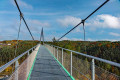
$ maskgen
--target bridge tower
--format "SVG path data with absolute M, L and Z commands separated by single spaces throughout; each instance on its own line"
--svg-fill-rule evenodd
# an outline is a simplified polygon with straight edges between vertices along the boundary
M 43 29 L 42 27 L 40 38 L 40 44 L 43 44 L 44 46 L 44 38 Z

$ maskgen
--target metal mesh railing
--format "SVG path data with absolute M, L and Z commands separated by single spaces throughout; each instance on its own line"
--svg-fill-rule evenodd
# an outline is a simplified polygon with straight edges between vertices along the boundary
M 58 60 L 61 64 L 62 62 L 62 51 L 58 49 Z
M 76 80 L 88 80 L 90 79 L 86 77 L 88 76 L 86 76 L 79 71 L 74 67 L 73 67 L 72 71 L 73 69 L 73 76 L 75 79 Z
M 94 57 L 92 58 L 78 54 L 74 52 L 76 51 L 74 51 L 66 49 L 56 46 L 50 45 L 52 46 L 48 45 L 45 45 L 58 60 L 67 70 L 74 78 L 76 80 L 120 80 L 120 76 L 114 75 L 116 74 L 111 73 L 108 71 L 100 67 L 96 66 L 94 61 Z M 102 58 L 101 62 L 103 60 Z M 118 64 L 117 64 L 118 66 L 120 65 Z M 110 63 L 109 60 L 108 62 Z M 112 63 L 114 63 L 113 61 Z M 107 64 L 106 62 L 105 64 Z
M 87 68 L 91 68 L 90 67 L 90 63 L 89 62 L 82 60 L 78 58 L 76 57 L 78 56 L 73 55 L 72 58 L 72 64 L 73 62 L 72 67 L 72 72 L 75 79 L 77 80 L 81 79 L 82 80 L 88 80 L 90 79 L 86 76 L 87 75 L 90 76 L 87 74 L 87 69 L 88 70 Z M 50 52 L 57 58 L 55 59 L 59 59 L 57 60 L 62 64 L 64 64 L 63 65 L 68 72 L 71 73 L 71 55 L 70 51 L 63 50 L 63 58 L 62 57 L 62 49 L 59 49 L 52 46 L 46 45 L 46 47 L 50 50 L 48 51 L 52 51 Z M 86 67 L 86 64 L 89 65 L 89 67 L 88 66 Z M 62 63 L 62 59 L 63 59 L 63 63 Z M 86 74 L 86 75 L 85 76 L 84 73 Z M 82 62 L 84 61 L 84 63 Z
M 9 78 L 8 80 L 27 80 L 29 73 L 33 64 L 33 62 L 36 56 L 39 46 L 29 55 L 29 53 L 27 59 L 25 59 L 25 61 L 20 65 L 18 67 L 15 71 Z
M 6 64 L 5 64 L 3 68 L 2 66 L 0 69 L 0 72 L 1 70 L 3 74 L 4 72 L 4 68 L 5 66 L 6 67 L 5 69 L 6 70 L 6 68 L 7 68 L 11 66 L 12 65 L 10 64 L 15 65 L 14 68 L 13 73 L 11 73 L 10 77 L 8 74 L 9 78 L 8 76 L 7 80 L 27 80 L 29 73 L 33 64 L 34 59 L 35 59 L 39 46 L 40 45 L 36 46 L 30 49 L 24 53 L 14 59 Z M 19 63 L 20 58 L 24 59 L 21 57 L 26 56 L 27 57 L 19 66 L 20 61 Z
M 80 55 L 75 54 L 72 56 L 72 60 L 73 74 L 74 78 L 80 80 L 78 79 L 85 80 L 90 80 L 91 78 L 91 63 L 86 60 L 83 60 L 79 58 Z M 76 74 L 77 74 L 77 75 L 76 76 Z M 81 79 L 81 77 L 82 77 L 82 78 Z
M 70 74 L 71 71 L 70 70 L 70 59 L 71 57 L 69 52 L 65 52 L 63 49 L 63 65 L 67 70 Z
M 95 66 L 95 79 L 98 80 L 120 80 L 120 76 L 118 76 L 110 72 L 108 72 L 108 71 L 101 68 L 97 66 Z

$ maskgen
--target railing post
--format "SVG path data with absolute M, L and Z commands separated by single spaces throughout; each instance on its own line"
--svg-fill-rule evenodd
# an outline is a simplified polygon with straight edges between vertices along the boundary
M 71 53 L 71 76 L 72 74 L 72 51 Z
M 51 53 L 53 53 L 53 49 L 52 48 L 53 46 L 51 44 Z
M 27 59 L 27 77 L 29 73 L 29 59 L 28 57 Z M 29 50 L 28 52 L 28 56 L 29 58 Z
M 18 80 L 18 65 L 19 67 L 18 59 L 15 63 L 15 69 L 16 73 L 15 76 L 15 80 Z
M 51 44 L 50 46 L 50 50 L 49 50 L 52 54 L 51 49 Z
M 53 56 L 54 54 L 54 45 L 53 47 Z
M 33 49 L 32 47 L 32 51 L 33 53 Z
M 29 50 L 28 52 L 28 57 L 29 55 Z
M 55 50 L 53 45 L 53 54 L 55 57 L 55 53 L 54 50 Z
M 94 59 L 92 59 L 91 67 L 92 69 L 92 80 L 95 80 L 95 66 Z
M 57 61 L 58 59 L 58 47 L 57 49 Z
M 55 46 L 54 49 L 54 55 L 56 58 L 55 54 L 56 56 L 55 50 Z
M 62 66 L 63 64 L 63 47 L 62 49 Z
M 52 46 L 52 52 L 53 50 L 52 54 L 54 55 L 54 46 Z

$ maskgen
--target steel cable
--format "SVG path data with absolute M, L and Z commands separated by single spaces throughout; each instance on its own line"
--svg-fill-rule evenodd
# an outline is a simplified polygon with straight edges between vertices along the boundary
M 107 0 L 102 4 L 90 14 L 83 20 L 85 21 L 96 12 L 108 2 L 110 0 Z M 70 30 L 57 40 L 58 42 L 60 40 L 73 30 L 79 26 L 82 22 L 82 21 Z
M 17 40 L 16 47 L 15 48 L 15 52 L 14 59 L 16 56 L 17 51 L 19 40 L 18 41 L 19 38 L 21 25 L 21 22 L 22 18 L 21 20 L 22 16 L 21 18 L 22 15 L 20 15 L 20 22 L 18 31 Z M 12 73 L 14 72 L 13 69 L 14 71 L 15 64 L 13 64 Z
M 85 20 L 82 20 L 83 25 L 84 37 L 84 43 L 85 49 L 85 53 L 87 53 L 86 50 L 86 43 L 85 45 L 86 38 L 85 27 Z
M 21 14 L 20 16 L 20 23 L 18 31 L 17 40 L 17 44 L 16 45 L 14 58 L 16 57 L 17 47 L 18 49 L 19 39 L 18 41 L 20 33 L 21 23 L 22 19 L 21 21 Z
M 33 40 L 34 40 L 34 38 L 26 22 L 20 9 L 18 5 L 16 0 L 14 0 L 18 10 L 20 14 L 21 15 L 23 16 L 21 16 L 29 32 Z

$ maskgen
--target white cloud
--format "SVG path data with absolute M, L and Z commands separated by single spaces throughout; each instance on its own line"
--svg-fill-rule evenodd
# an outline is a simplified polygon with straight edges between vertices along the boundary
M 82 41 L 84 39 L 76 38 L 69 38 L 65 37 L 60 40 L 67 40 L 78 41 Z
M 120 39 L 98 39 L 100 40 L 96 39 L 87 38 L 86 41 L 120 41 Z M 77 38 L 71 38 L 65 37 L 60 40 L 65 40 L 78 41 L 85 41 L 83 39 Z
M 90 38 L 88 38 L 87 41 L 98 41 Z
M 50 15 L 58 15 L 63 13 L 59 13 L 55 12 L 57 13 L 53 12 L 55 13 L 43 12 L 39 12 L 35 13 L 31 12 L 26 12 L 23 14 L 35 16 L 45 15 L 49 16 Z
M 3 38 L 0 40 L 3 40 L 16 39 L 17 37 L 19 22 L 19 20 L 15 19 L 13 19 L 9 21 L 0 20 L 0 25 L 1 23 L 0 28 L 0 34 L 1 34 L 0 38 Z M 50 24 L 49 23 L 37 20 L 32 20 L 26 19 L 26 21 L 30 29 L 32 34 L 34 35 L 32 36 L 39 35 L 42 27 L 46 27 L 49 28 Z M 22 21 L 20 34 L 20 38 L 18 39 L 30 39 L 31 41 L 31 37 L 23 21 Z M 13 35 L 13 37 L 11 36 L 8 35 Z M 7 28 L 4 28 L 5 27 Z M 4 36 L 5 35 L 7 36 Z
M 81 22 L 81 20 L 82 19 L 71 16 L 67 16 L 63 19 L 58 19 L 57 22 L 58 22 L 62 25 L 67 27 L 70 26 L 74 26 Z
M 39 12 L 35 13 L 36 12 L 32 13 L 34 12 L 24 12 L 24 15 L 37 16 L 45 16 L 58 15 L 63 13 L 56 13 L 58 12 L 54 13 L 46 12 L 41 12 L 43 13 Z M 0 14 L 16 14 L 18 12 L 14 11 L 7 11 L 3 10 L 5 11 L 0 11 Z
M 87 38 L 86 41 L 112 41 L 110 42 L 116 41 L 120 41 L 120 39 L 104 39 L 106 38 L 102 39 L 95 39 Z
M 83 29 L 82 29 L 79 27 L 78 26 L 75 30 L 75 32 L 78 32 L 83 33 Z
M 86 20 L 85 26 L 87 27 L 88 26 L 91 31 L 95 31 L 97 27 L 98 28 L 109 28 L 116 29 L 120 29 L 120 17 L 113 16 L 108 14 L 103 14 L 101 15 L 97 15 L 97 16 L 93 18 L 88 20 L 87 22 Z M 71 26 L 69 27 L 73 26 L 73 27 L 78 24 L 81 20 L 81 18 L 79 18 L 71 16 L 66 16 L 66 17 L 62 19 L 58 19 L 57 22 L 63 26 L 67 27 Z M 79 27 L 77 28 L 76 28 L 74 32 L 82 32 L 83 30 Z M 80 26 L 82 26 L 81 24 Z
M 120 34 L 111 32 L 108 34 L 114 36 L 119 37 L 120 35 Z
M 17 0 L 19 6 L 25 8 L 29 9 L 33 9 L 32 5 L 28 4 L 22 0 Z M 11 0 L 11 3 L 15 6 L 16 6 L 14 0 Z
M 96 39 L 87 38 L 86 41 L 109 41 L 113 42 L 116 41 L 120 41 L 120 39 L 98 39 L 100 40 Z M 83 41 L 83 39 L 77 38 L 69 38 L 65 37 L 61 40 L 66 40 L 79 41 Z
M 90 21 L 89 19 L 88 26 L 100 27 L 103 28 L 107 28 L 120 29 L 120 18 L 118 17 L 113 16 L 108 14 L 101 14 L 103 15 L 98 15 L 93 19 Z
M 47 22 L 42 22 L 38 20 L 28 20 L 28 23 L 34 25 L 34 26 L 45 27 L 49 27 L 51 25 Z
M 113 42 L 116 41 L 120 41 L 120 39 L 103 39 L 103 41 L 109 41 Z
M 42 27 L 44 27 L 49 28 L 50 26 L 51 25 L 47 22 L 45 22 L 38 20 L 33 20 L 30 19 L 26 20 L 29 25 L 28 25 L 31 31 L 35 33 L 40 33 Z
M 107 28 L 120 29 L 120 17 L 113 16 L 108 14 L 101 14 L 103 15 L 98 15 L 85 23 L 85 26 L 93 26 L 89 28 L 92 28 L 92 30 L 96 30 L 93 28 L 98 28 L 96 27 L 103 28 Z M 67 16 L 63 19 L 58 19 L 57 21 L 62 25 L 67 27 L 70 26 L 74 26 L 78 24 L 81 20 L 81 18 L 79 18 L 71 16 Z
M 70 16 L 66 16 L 65 18 L 61 19 L 57 19 L 57 22 L 63 26 L 67 27 L 72 26 L 74 27 L 75 26 L 82 21 L 81 20 L 81 19 L 76 17 Z M 83 31 L 81 30 L 84 30 L 79 27 L 77 27 L 73 32 L 73 33 L 80 32 L 82 33 Z
M 110 2 L 114 2 L 118 0 L 110 0 Z
M 0 14 L 16 14 L 16 12 L 12 11 L 0 11 Z

